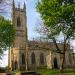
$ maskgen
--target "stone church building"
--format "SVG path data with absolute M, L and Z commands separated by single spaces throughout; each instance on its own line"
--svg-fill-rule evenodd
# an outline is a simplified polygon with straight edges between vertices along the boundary
M 8 65 L 11 70 L 21 70 L 25 69 L 25 68 L 27 64 L 28 69 L 33 69 L 39 67 L 45 67 L 49 69 L 58 68 L 60 68 L 60 57 L 59 53 L 56 53 L 51 50 L 53 50 L 57 49 L 56 48 L 54 44 L 55 43 L 45 41 L 41 42 L 42 41 L 36 41 L 32 40 L 34 41 L 29 41 L 27 35 L 27 21 L 26 10 L 26 6 L 24 2 L 24 6 L 22 10 L 22 8 L 20 8 L 20 5 L 17 9 L 15 6 L 14 0 L 13 0 L 12 13 L 12 22 L 16 30 L 16 34 L 15 36 L 14 43 L 9 51 L 9 56 Z M 73 61 L 72 50 L 70 50 L 70 46 L 68 45 L 67 44 L 68 50 L 66 51 L 65 58 L 65 67 L 70 67 L 74 65 L 75 63 L 74 59 Z M 62 49 L 63 49 L 63 45 L 62 44 L 58 44 L 58 46 Z

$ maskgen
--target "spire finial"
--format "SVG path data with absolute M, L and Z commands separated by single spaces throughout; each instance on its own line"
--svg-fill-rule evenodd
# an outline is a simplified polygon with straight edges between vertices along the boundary
M 24 7 L 23 8 L 26 13 L 26 3 L 24 1 Z
M 20 8 L 20 1 L 18 4 L 18 8 Z
M 14 9 L 15 7 L 15 5 L 14 0 L 13 0 L 12 5 Z

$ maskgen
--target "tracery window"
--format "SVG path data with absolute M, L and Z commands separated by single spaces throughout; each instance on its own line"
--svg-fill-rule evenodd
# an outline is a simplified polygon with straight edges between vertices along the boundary
M 40 64 L 43 65 L 44 63 L 44 56 L 42 52 L 40 55 Z
M 22 65 L 26 64 L 25 63 L 25 56 L 26 55 L 22 54 Z

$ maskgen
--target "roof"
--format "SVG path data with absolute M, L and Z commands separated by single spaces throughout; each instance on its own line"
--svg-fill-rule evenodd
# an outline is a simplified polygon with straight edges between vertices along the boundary
M 56 50 L 56 47 L 54 43 L 53 42 L 43 41 L 28 41 L 28 46 L 29 50 L 42 50 L 40 49 L 49 50 Z M 63 50 L 63 44 L 61 43 L 57 43 L 58 47 L 62 50 Z M 70 48 L 70 47 L 67 43 L 66 46 L 69 50 Z

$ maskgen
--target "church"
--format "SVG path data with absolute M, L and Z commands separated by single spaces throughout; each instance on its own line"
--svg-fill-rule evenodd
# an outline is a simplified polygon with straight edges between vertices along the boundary
M 32 69 L 43 67 L 50 69 L 56 68 L 60 68 L 60 57 L 59 53 L 58 53 L 51 51 L 57 48 L 55 46 L 54 43 L 46 41 L 41 41 L 43 42 L 39 41 L 35 41 L 37 40 L 30 41 L 28 40 L 27 31 L 27 20 L 26 11 L 26 7 L 25 2 L 23 8 L 20 8 L 20 6 L 17 8 L 15 5 L 14 0 L 13 0 L 12 11 L 12 22 L 16 30 L 16 36 L 15 34 L 14 44 L 12 45 L 10 51 L 9 49 L 8 63 L 8 67 L 12 70 L 21 70 Z M 75 66 L 75 61 L 72 55 L 72 49 L 71 51 L 69 44 L 68 47 L 67 45 L 68 49 L 65 54 L 65 67 L 70 67 Z M 63 45 L 59 43 L 58 45 L 62 50 Z

